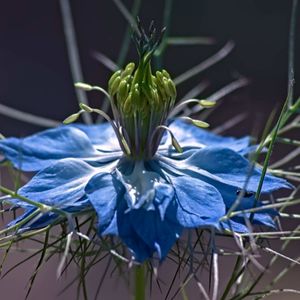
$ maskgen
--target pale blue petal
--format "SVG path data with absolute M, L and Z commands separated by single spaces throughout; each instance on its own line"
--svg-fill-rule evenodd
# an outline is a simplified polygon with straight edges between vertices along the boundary
M 68 158 L 73 158 L 90 159 L 99 155 L 97 150 L 94 147 L 85 133 L 78 129 L 66 126 L 62 126 L 57 128 L 44 131 L 25 138 L 8 138 L 0 141 L 0 150 L 6 159 L 10 160 L 16 168 L 25 171 L 38 171 L 61 159 Z
M 30 230 L 39 229 L 44 227 L 50 224 L 55 224 L 56 221 L 59 220 L 59 216 L 57 214 L 50 212 L 51 213 L 46 213 L 44 214 L 34 222 L 33 223 L 29 225 L 25 224 L 18 229 L 22 230 Z M 28 206 L 25 210 L 23 214 L 19 216 L 15 219 L 6 225 L 6 227 L 9 227 L 14 225 L 26 218 L 36 210 L 36 207 Z
M 175 196 L 177 200 L 177 207 L 173 208 L 177 211 L 176 217 L 178 222 L 184 227 L 193 228 L 201 226 L 201 227 L 218 226 L 219 219 L 225 214 L 225 206 L 221 195 L 217 189 L 211 185 L 203 181 L 187 176 L 182 176 L 178 177 L 172 177 L 172 184 L 175 190 Z M 170 217 L 169 213 L 167 217 Z
M 213 180 L 212 184 L 218 189 L 221 194 L 227 209 L 230 209 L 234 204 L 235 210 L 243 210 L 252 208 L 255 206 L 260 206 L 262 205 L 261 201 L 257 201 L 255 198 L 255 192 L 251 193 L 247 192 L 248 195 L 241 198 L 239 198 L 239 193 L 242 193 L 242 190 L 240 190 L 235 187 L 221 183 Z M 274 212 L 270 210 L 269 210 L 269 212 Z
M 156 185 L 155 190 L 155 196 L 154 203 L 158 210 L 160 215 L 161 220 L 164 220 L 167 209 L 168 208 L 170 203 L 174 198 L 175 192 L 174 194 L 174 189 L 172 185 L 168 183 L 160 183 Z
M 110 123 L 106 122 L 104 122 L 104 123 L 92 125 L 88 125 L 76 123 L 69 125 L 79 129 L 85 133 L 88 137 L 93 145 L 94 145 L 101 151 L 121 151 L 118 140 L 114 131 Z
M 206 148 L 197 150 L 188 158 L 183 161 L 179 164 L 174 163 L 173 166 L 178 169 L 186 173 L 208 182 L 212 184 L 216 182 L 222 183 L 239 189 L 243 189 L 246 181 L 249 180 L 246 189 L 249 192 L 256 192 L 258 187 L 261 176 L 261 170 L 258 168 L 252 168 L 250 162 L 241 155 L 230 149 L 219 147 L 208 147 Z M 262 190 L 262 193 L 268 193 L 283 188 L 290 188 L 292 187 L 286 180 L 272 176 L 267 174 L 264 179 Z
M 246 226 L 245 221 L 244 219 L 234 217 L 234 218 L 221 222 L 221 227 L 223 230 L 227 230 L 232 232 L 241 233 L 249 233 L 250 231 L 248 227 Z
M 52 212 L 42 213 L 35 219 L 34 217 L 33 221 L 30 221 L 20 227 L 18 230 L 23 231 L 38 229 L 43 228 L 49 225 L 53 225 L 58 224 L 61 220 L 65 219 L 65 217 L 56 213 Z M 68 206 L 65 206 L 61 209 L 65 212 L 73 214 L 81 213 L 83 212 L 92 210 L 92 206 L 86 196 L 80 199 L 73 202 Z M 36 210 L 36 207 L 29 205 L 24 205 L 20 204 L 24 207 L 26 207 L 25 212 L 10 223 L 5 226 L 9 227 L 16 224 L 26 218 Z
M 92 167 L 88 164 L 80 160 L 69 158 L 57 162 L 44 169 L 38 173 L 24 186 L 18 190 L 18 194 L 35 201 L 62 209 L 69 207 L 74 208 L 77 206 L 76 201 L 77 201 L 85 196 L 84 188 L 90 179 L 97 171 L 97 169 Z M 27 206 L 25 203 L 20 206 Z
M 250 228 L 248 228 L 246 224 L 245 219 L 243 216 L 236 216 L 226 221 L 221 222 L 221 227 L 224 229 L 240 233 L 248 233 L 250 232 Z M 251 223 L 250 220 L 250 214 L 246 214 L 246 218 L 248 219 L 248 222 L 253 224 L 254 225 L 261 225 L 266 226 L 272 228 L 276 228 L 276 225 L 273 219 L 272 215 L 271 215 L 267 213 L 256 213 L 253 215 L 253 219 Z
M 179 119 L 175 119 L 169 126 L 170 129 L 180 144 L 185 150 L 191 148 L 202 148 L 204 144 L 204 146 L 217 146 L 231 149 L 235 151 L 245 154 L 252 150 L 249 146 L 250 142 L 250 138 L 248 136 L 244 137 L 238 139 L 233 137 L 225 137 L 217 135 L 209 131 L 195 126 Z M 165 142 L 163 139 L 163 143 Z

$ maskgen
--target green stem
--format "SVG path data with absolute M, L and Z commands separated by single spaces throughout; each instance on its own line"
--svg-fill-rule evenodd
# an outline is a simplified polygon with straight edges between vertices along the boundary
M 159 47 L 155 53 L 156 58 L 155 63 L 155 65 L 157 69 L 161 69 L 162 67 L 163 54 L 167 47 L 168 38 L 170 30 L 171 16 L 172 9 L 173 5 L 173 0 L 165 0 L 165 4 L 163 20 L 164 25 L 166 28 L 162 42 Z
M 117 64 L 120 67 L 122 67 L 125 61 L 129 49 L 131 37 L 132 25 L 129 23 L 126 29 L 126 31 L 123 40 L 120 52 L 118 57 Z M 135 0 L 133 6 L 132 5 L 131 15 L 134 21 L 139 12 L 142 0 Z
M 135 290 L 134 299 L 137 300 L 145 300 L 145 290 L 146 286 L 145 277 L 145 265 L 139 265 L 135 267 Z

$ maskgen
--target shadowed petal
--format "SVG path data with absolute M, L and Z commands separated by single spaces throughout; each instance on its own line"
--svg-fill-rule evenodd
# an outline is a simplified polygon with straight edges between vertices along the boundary
M 138 235 L 149 247 L 153 252 L 157 252 L 160 259 L 165 258 L 169 251 L 181 234 L 182 228 L 178 223 L 171 222 L 167 219 L 162 220 L 158 211 L 156 210 L 147 211 L 147 210 L 142 208 L 140 209 L 134 209 L 129 212 L 129 216 L 131 224 L 135 231 Z
M 177 205 L 173 209 L 177 210 L 176 217 L 177 220 L 182 226 L 192 228 L 203 226 L 218 226 L 218 221 L 225 213 L 225 206 L 221 195 L 217 189 L 211 185 L 203 181 L 191 177 L 183 176 L 178 177 L 172 177 L 172 183 L 174 187 L 177 201 Z M 166 215 L 170 218 L 170 213 Z
M 126 212 L 128 208 L 125 201 L 121 201 L 118 208 L 117 215 L 117 220 L 119 235 L 122 240 L 132 252 L 134 257 L 136 261 L 142 262 L 151 257 L 154 251 L 153 248 L 149 247 L 143 240 L 136 232 L 130 220 L 130 213 Z
M 101 173 L 103 174 L 98 174 L 92 177 L 85 189 L 85 191 L 98 216 L 98 228 L 100 235 L 110 226 L 115 214 L 119 200 L 123 197 L 125 192 L 125 188 L 121 182 L 113 175 L 109 173 Z M 106 231 L 106 234 L 119 234 L 115 225 L 108 231 Z
M 85 133 L 78 129 L 67 126 L 62 126 L 57 128 L 44 131 L 25 138 L 8 138 L 0 141 L 0 150 L 4 155 L 5 158 L 11 161 L 16 168 L 25 171 L 37 171 L 48 166 L 58 160 L 66 158 L 74 158 L 89 159 L 98 156 L 98 153 Z

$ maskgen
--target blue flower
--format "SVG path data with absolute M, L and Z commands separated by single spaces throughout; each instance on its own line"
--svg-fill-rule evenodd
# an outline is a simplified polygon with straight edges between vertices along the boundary
M 168 126 L 183 148 L 183 153 L 177 153 L 169 146 L 170 140 L 164 136 L 156 154 L 151 160 L 134 161 L 124 155 L 110 125 L 106 123 L 98 125 L 70 125 L 48 130 L 22 139 L 8 138 L 0 142 L 0 148 L 6 159 L 10 160 L 15 167 L 24 171 L 39 171 L 26 185 L 19 189 L 19 194 L 33 200 L 73 213 L 81 213 L 94 210 L 98 216 L 98 231 L 100 235 L 118 235 L 132 252 L 136 260 L 143 261 L 157 252 L 160 257 L 164 258 L 184 228 L 206 228 L 213 227 L 219 230 L 225 228 L 240 232 L 248 232 L 245 220 L 248 216 L 241 215 L 223 223 L 219 222 L 236 200 L 238 191 L 243 189 L 251 167 L 250 162 L 243 156 L 251 150 L 248 138 L 237 139 L 230 137 L 220 137 L 207 131 L 185 123 L 180 120 L 176 120 Z M 268 194 L 277 189 L 290 187 L 286 180 L 267 175 L 263 185 L 262 194 Z M 28 229 L 39 228 L 59 221 L 61 216 L 52 213 L 47 213 L 30 225 Z M 261 174 L 260 168 L 253 168 L 246 190 L 254 193 L 257 189 Z M 253 223 L 270 226 L 274 226 L 270 212 L 255 213 Z M 254 196 L 246 196 L 241 201 L 236 210 L 251 208 L 254 202 Z M 16 220 L 21 220 L 37 208 L 21 203 L 27 212 Z
M 99 235 L 118 235 L 131 251 L 134 259 L 141 262 L 156 254 L 163 259 L 185 228 L 213 228 L 220 231 L 225 230 L 248 233 L 247 220 L 253 224 L 274 226 L 272 216 L 275 212 L 263 210 L 254 214 L 252 219 L 248 214 L 238 215 L 225 222 L 221 220 L 235 202 L 239 191 L 246 189 L 246 193 L 234 210 L 247 209 L 259 204 L 254 198 L 261 176 L 261 169 L 254 167 L 245 157 L 254 149 L 250 145 L 248 136 L 240 139 L 218 136 L 198 127 L 207 127 L 206 123 L 185 117 L 169 121 L 167 117 L 172 110 L 176 96 L 176 88 L 169 74 L 164 70 L 152 74 L 150 62 L 151 56 L 158 45 L 153 32 L 147 38 L 144 33 L 135 37 L 140 57 L 138 68 L 132 62 L 123 70 L 118 71 L 110 78 L 107 96 L 111 103 L 114 119 L 112 120 L 101 110 L 82 105 L 80 111 L 67 119 L 74 121 L 83 111 L 99 113 L 107 119 L 107 123 L 95 125 L 72 124 L 48 130 L 22 139 L 8 138 L 0 141 L 0 149 L 5 159 L 10 161 L 15 168 L 24 171 L 33 171 L 38 173 L 25 185 L 17 193 L 30 199 L 73 214 L 96 212 L 98 219 L 97 227 Z M 63 217 L 50 210 L 22 226 L 22 230 L 30 230 L 61 222 Z M 278 189 L 291 187 L 286 181 L 266 174 L 262 189 L 262 195 L 267 195 Z M 14 203 L 25 208 L 25 213 L 13 222 L 18 223 L 37 209 L 33 206 L 16 199 Z M 80 84 L 85 90 L 100 89 L 85 84 Z M 200 102 L 203 106 L 209 103 Z

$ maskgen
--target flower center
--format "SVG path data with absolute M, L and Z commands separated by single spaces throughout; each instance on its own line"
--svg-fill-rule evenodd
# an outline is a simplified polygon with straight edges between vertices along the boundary
M 134 35 L 134 40 L 136 44 L 139 55 L 139 62 L 137 68 L 134 63 L 129 63 L 124 70 L 119 70 L 112 75 L 109 81 L 108 88 L 108 92 L 112 99 L 112 107 L 115 121 L 128 145 L 130 149 L 130 156 L 135 159 L 150 159 L 156 152 L 160 142 L 167 117 L 175 102 L 176 96 L 176 88 L 168 72 L 164 70 L 152 74 L 151 65 L 151 58 L 154 52 L 160 44 L 161 37 L 156 37 L 154 26 L 150 25 L 148 36 L 139 25 L 139 34 Z
M 164 28 L 158 36 L 152 22 L 149 28 L 148 34 L 146 34 L 138 19 L 138 28 L 137 32 L 133 34 L 133 39 L 136 45 L 139 56 L 139 62 L 137 67 L 132 62 L 127 65 L 124 70 L 118 70 L 111 77 L 108 84 L 108 92 L 101 87 L 79 82 L 75 83 L 76 87 L 88 91 L 96 90 L 104 94 L 110 102 L 113 114 L 113 119 L 104 111 L 100 109 L 90 107 L 84 103 L 80 103 L 80 111 L 71 115 L 64 120 L 64 124 L 75 122 L 82 113 L 96 113 L 101 115 L 104 119 L 110 123 L 115 133 L 121 148 L 126 156 L 137 161 L 151 159 L 155 154 L 159 146 L 164 132 L 168 132 L 171 137 L 172 146 L 180 153 L 183 151 L 172 131 L 167 127 L 167 118 L 176 116 L 180 112 L 183 107 L 191 103 L 195 103 L 205 108 L 209 108 L 213 106 L 215 102 L 204 100 L 190 99 L 182 101 L 174 108 L 176 96 L 176 87 L 169 74 L 166 70 L 157 71 L 153 75 L 151 68 L 151 59 L 155 51 L 161 43 Z M 179 118 L 198 127 L 207 128 L 209 124 L 202 121 L 193 119 L 187 116 L 180 116 Z

